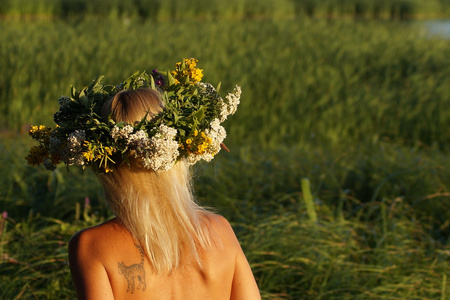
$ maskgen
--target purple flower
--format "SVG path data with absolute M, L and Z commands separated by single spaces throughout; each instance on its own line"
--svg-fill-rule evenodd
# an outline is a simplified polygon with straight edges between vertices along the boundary
M 157 71 L 159 70 L 155 69 L 153 71 L 152 69 L 152 74 L 151 74 L 154 80 L 156 85 L 162 88 L 166 87 L 165 86 L 165 80 L 162 74 Z
M 8 217 L 8 215 L 7 211 L 4 211 L 4 213 L 3 211 L 1 215 L 3 219 L 9 218 Z

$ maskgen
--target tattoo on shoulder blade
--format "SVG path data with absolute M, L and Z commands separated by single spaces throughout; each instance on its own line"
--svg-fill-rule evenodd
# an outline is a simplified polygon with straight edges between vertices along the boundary
M 140 263 L 127 266 L 122 262 L 118 263 L 119 270 L 119 274 L 124 276 L 127 281 L 127 288 L 126 292 L 131 292 L 133 295 L 135 291 L 135 280 L 138 279 L 138 284 L 137 289 L 143 288 L 142 289 L 144 292 L 146 288 L 145 276 L 144 261 L 144 253 L 141 245 L 135 244 L 138 249 L 140 253 L 141 258 Z

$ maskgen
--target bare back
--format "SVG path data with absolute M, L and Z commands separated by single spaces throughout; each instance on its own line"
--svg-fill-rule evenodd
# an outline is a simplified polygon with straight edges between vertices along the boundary
M 209 249 L 200 253 L 203 268 L 199 269 L 193 257 L 184 257 L 179 268 L 168 274 L 160 276 L 153 272 L 139 244 L 134 240 L 129 232 L 115 219 L 94 227 L 81 231 L 72 238 L 69 244 L 69 256 L 72 275 L 79 299 L 156 299 L 160 300 L 169 299 L 244 299 L 249 300 L 261 298 L 250 268 L 231 227 L 224 218 L 216 215 L 211 215 L 210 220 L 211 231 L 221 241 Z

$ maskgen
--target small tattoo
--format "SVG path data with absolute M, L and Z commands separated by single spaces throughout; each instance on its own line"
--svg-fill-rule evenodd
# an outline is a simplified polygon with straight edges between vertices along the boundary
M 145 276 L 144 261 L 144 253 L 142 248 L 140 244 L 135 244 L 139 251 L 140 252 L 141 260 L 139 264 L 134 264 L 127 266 L 122 262 L 118 264 L 119 270 L 119 274 L 124 276 L 127 281 L 127 288 L 126 292 L 131 292 L 131 294 L 134 294 L 135 288 L 135 280 L 137 277 L 138 283 L 137 289 L 143 288 L 142 289 L 144 292 L 146 288 Z

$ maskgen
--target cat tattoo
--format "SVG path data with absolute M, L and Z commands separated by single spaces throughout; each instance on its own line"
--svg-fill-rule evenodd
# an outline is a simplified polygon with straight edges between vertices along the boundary
M 119 270 L 119 274 L 124 276 L 127 281 L 127 288 L 126 292 L 130 292 L 131 289 L 131 294 L 134 294 L 135 290 L 135 279 L 138 279 L 138 284 L 137 289 L 143 288 L 142 289 L 144 292 L 146 288 L 145 278 L 144 259 L 144 253 L 142 248 L 140 244 L 135 244 L 139 251 L 140 252 L 141 260 L 139 264 L 134 264 L 127 266 L 122 262 L 118 264 Z

